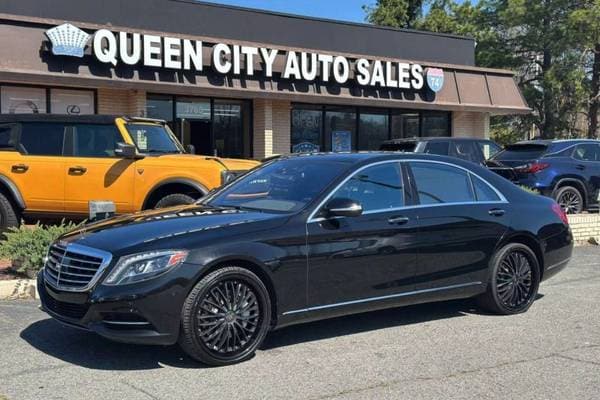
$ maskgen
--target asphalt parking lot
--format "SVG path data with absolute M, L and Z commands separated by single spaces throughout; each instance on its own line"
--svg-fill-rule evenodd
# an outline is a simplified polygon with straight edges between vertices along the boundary
M 287 328 L 270 334 L 263 348 L 252 360 L 235 366 L 220 368 L 204 368 L 188 358 L 176 347 L 129 346 L 110 342 L 92 334 L 63 327 L 38 310 L 35 301 L 0 302 L 0 398 L 17 399 L 217 399 L 224 398 L 247 399 L 281 398 L 316 399 L 434 399 L 447 398 L 598 399 L 600 391 L 600 247 L 577 248 L 570 266 L 559 275 L 542 285 L 539 299 L 528 313 L 510 317 L 485 315 L 475 309 L 470 301 L 459 301 L 388 310 Z

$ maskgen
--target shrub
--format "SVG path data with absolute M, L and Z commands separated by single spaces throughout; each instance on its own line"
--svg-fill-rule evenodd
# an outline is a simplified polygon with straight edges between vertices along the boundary
M 527 186 L 522 185 L 518 185 L 521 189 L 532 194 L 540 195 L 541 194 L 537 189 L 531 188 Z
M 71 222 L 65 223 L 63 219 L 59 225 L 42 225 L 38 222 L 33 226 L 26 226 L 22 223 L 20 227 L 13 227 L 4 232 L 5 240 L 0 243 L 0 258 L 5 258 L 11 260 L 13 270 L 32 278 L 44 266 L 44 259 L 49 245 L 61 235 L 78 227 L 78 225 Z

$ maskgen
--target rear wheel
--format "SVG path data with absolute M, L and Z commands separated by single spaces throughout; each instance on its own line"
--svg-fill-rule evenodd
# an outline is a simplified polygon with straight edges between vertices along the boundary
M 184 351 L 193 358 L 208 365 L 215 366 L 228 365 L 246 360 L 253 356 L 267 334 L 270 323 L 271 307 L 268 292 L 261 280 L 249 270 L 236 267 L 227 267 L 212 272 L 201 280 L 190 293 L 184 304 L 182 312 L 182 330 L 179 342 Z
M 555 199 L 564 211 L 568 214 L 576 214 L 581 213 L 584 209 L 584 200 L 582 195 L 580 191 L 574 187 L 570 186 L 563 186 L 556 192 Z
M 9 199 L 5 197 L 1 192 L 0 195 L 0 238 L 4 236 L 1 234 L 11 227 L 19 227 L 19 214 Z
M 540 279 L 539 264 L 535 255 L 529 247 L 519 243 L 513 243 L 505 246 L 494 255 L 491 265 L 491 275 L 486 293 L 479 297 L 479 304 L 485 309 L 498 314 L 507 315 L 521 313 L 527 311 L 534 301 L 538 291 Z
M 196 200 L 192 197 L 188 195 L 181 193 L 175 193 L 173 194 L 167 195 L 160 199 L 157 203 L 155 208 L 163 208 L 181 205 L 186 205 L 194 203 Z

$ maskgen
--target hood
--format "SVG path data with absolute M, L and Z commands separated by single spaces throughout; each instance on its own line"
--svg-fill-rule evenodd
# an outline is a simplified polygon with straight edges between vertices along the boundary
M 248 170 L 260 165 L 259 161 L 243 159 L 234 159 L 214 157 L 202 155 L 190 154 L 164 154 L 155 158 L 159 163 L 158 165 L 164 166 L 166 164 L 176 166 L 180 166 L 184 165 L 189 166 L 194 166 L 198 164 L 198 162 L 207 162 L 214 163 L 215 167 L 219 167 L 223 169 L 236 170 Z M 148 157 L 145 162 L 152 162 L 153 158 Z
M 244 211 L 233 209 L 219 208 L 197 205 L 189 205 L 148 211 L 120 216 L 103 221 L 86 225 L 61 237 L 60 241 L 64 243 L 75 243 L 110 252 L 114 254 L 124 254 L 139 248 L 143 250 L 157 246 L 160 241 L 160 246 L 175 247 L 182 246 L 186 240 L 198 241 L 200 237 L 205 240 L 218 231 L 228 228 L 227 236 L 271 228 L 270 224 L 261 224 L 261 222 L 281 220 L 281 214 L 272 214 L 255 211 Z

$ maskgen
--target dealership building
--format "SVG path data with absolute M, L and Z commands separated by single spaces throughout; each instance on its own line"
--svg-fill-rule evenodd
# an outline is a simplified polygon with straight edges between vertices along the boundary
M 490 116 L 530 112 L 510 71 L 478 68 L 474 61 L 475 43 L 471 38 L 312 18 L 182 0 L 110 0 L 96 1 L 58 0 L 3 0 L 0 5 L 0 113 L 117 114 L 165 119 L 184 143 L 194 145 L 198 154 L 261 158 L 289 152 L 366 150 L 377 149 L 384 139 L 418 136 L 447 136 L 487 138 Z

